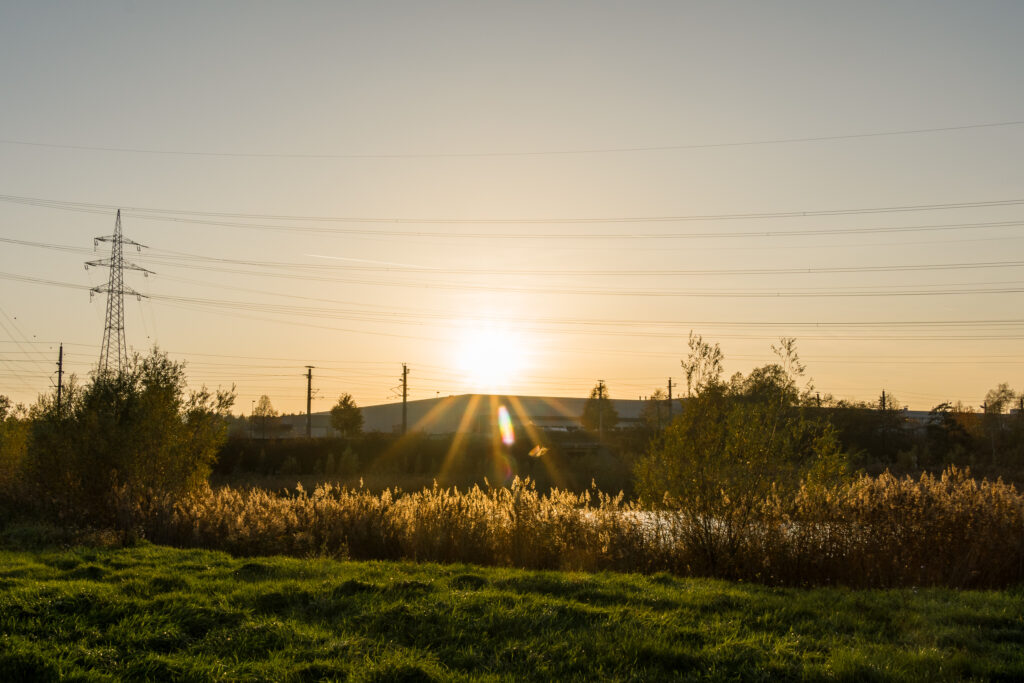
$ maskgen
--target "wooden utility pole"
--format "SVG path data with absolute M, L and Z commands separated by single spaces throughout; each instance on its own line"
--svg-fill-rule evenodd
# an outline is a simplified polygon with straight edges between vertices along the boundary
M 63 364 L 63 346 L 61 342 L 59 350 L 59 355 L 57 364 L 58 370 L 57 399 L 57 413 L 60 417 L 62 408 L 62 386 Z
M 307 406 L 306 433 L 307 439 L 311 439 L 311 400 L 312 388 L 311 384 L 312 378 L 312 370 L 314 366 L 306 366 L 307 370 Z
M 599 424 L 599 438 L 603 438 L 604 393 L 605 387 L 604 380 L 599 380 L 598 385 L 598 402 Z
M 673 415 L 672 394 L 673 384 L 671 376 L 668 380 L 668 421 L 671 422 Z
M 407 382 L 408 370 L 407 365 L 403 362 L 402 369 L 402 429 L 401 434 L 404 436 L 407 430 L 407 392 L 408 386 Z

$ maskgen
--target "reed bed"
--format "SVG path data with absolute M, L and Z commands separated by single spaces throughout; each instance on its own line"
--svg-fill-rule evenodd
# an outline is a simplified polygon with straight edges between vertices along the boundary
M 142 503 L 122 504 L 120 518 L 155 543 L 219 549 L 239 555 L 325 556 L 356 559 L 396 559 L 530 568 L 653 573 L 658 571 L 784 585 L 1004 587 L 1024 582 L 1024 498 L 1011 484 L 973 479 L 967 471 L 951 469 L 936 477 L 864 476 L 840 487 L 803 487 L 789 496 L 773 495 L 753 508 L 717 519 L 702 518 L 685 504 L 650 506 L 593 491 L 579 494 L 554 489 L 542 494 L 530 480 L 517 480 L 508 488 L 474 488 L 464 491 L 435 486 L 414 492 L 388 490 L 376 495 L 364 489 L 320 485 L 311 493 L 301 488 L 275 493 L 257 489 L 206 488 L 184 499 L 155 495 Z

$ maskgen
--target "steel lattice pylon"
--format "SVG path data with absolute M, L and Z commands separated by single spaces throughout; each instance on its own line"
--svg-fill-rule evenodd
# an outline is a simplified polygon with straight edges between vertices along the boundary
M 152 272 L 123 259 L 123 245 L 128 244 L 140 251 L 143 245 L 123 237 L 121 223 L 121 213 L 118 209 L 116 220 L 114 235 L 94 238 L 94 248 L 101 242 L 111 242 L 111 258 L 86 262 L 86 267 L 95 266 L 109 268 L 108 284 L 94 287 L 90 290 L 90 299 L 94 293 L 107 293 L 105 326 L 98 368 L 101 373 L 109 372 L 120 373 L 125 367 L 128 359 L 124 325 L 124 293 L 141 299 L 143 295 L 124 285 L 123 273 L 125 269 L 141 271 L 146 277 Z

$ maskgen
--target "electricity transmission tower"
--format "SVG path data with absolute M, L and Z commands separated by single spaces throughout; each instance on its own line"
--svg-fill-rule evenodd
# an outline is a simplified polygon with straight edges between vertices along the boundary
M 124 331 L 124 294 L 129 294 L 140 300 L 144 296 L 124 284 L 123 273 L 125 269 L 141 271 L 146 278 L 152 272 L 123 259 L 123 246 L 127 244 L 135 247 L 139 252 L 145 246 L 123 237 L 121 225 L 121 213 L 118 209 L 113 235 L 94 238 L 94 250 L 99 242 L 111 242 L 111 258 L 86 262 L 85 267 L 93 266 L 109 268 L 109 278 L 107 284 L 90 289 L 90 300 L 95 293 L 106 293 L 107 299 L 104 336 L 102 343 L 98 370 L 102 373 L 111 371 L 120 374 L 127 362 L 127 349 Z

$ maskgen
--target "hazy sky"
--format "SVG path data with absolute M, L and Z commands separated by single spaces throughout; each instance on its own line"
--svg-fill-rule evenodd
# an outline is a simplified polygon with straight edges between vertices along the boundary
M 681 377 L 689 330 L 721 344 L 730 373 L 768 362 L 778 336 L 794 336 L 816 388 L 846 399 L 875 399 L 883 389 L 914 409 L 957 400 L 976 406 L 999 381 L 1024 390 L 1024 169 L 1023 4 L 1016 2 L 717 2 L 374 2 L 3 3 L 0 13 L 0 392 L 27 403 L 48 387 L 61 340 L 69 370 L 85 375 L 96 362 L 103 330 L 104 298 L 89 299 L 88 288 L 105 282 L 105 270 L 81 265 L 94 257 L 92 237 L 112 233 L 116 207 L 123 207 L 124 234 L 150 248 L 127 256 L 156 275 L 127 274 L 127 284 L 151 298 L 125 301 L 128 344 L 140 351 L 154 344 L 187 361 L 193 383 L 237 385 L 239 411 L 265 392 L 281 411 L 305 409 L 305 365 L 314 365 L 315 410 L 325 410 L 346 390 L 363 406 L 390 400 L 403 362 L 409 363 L 412 399 L 484 390 L 579 397 L 604 378 L 614 398 L 636 398 Z

